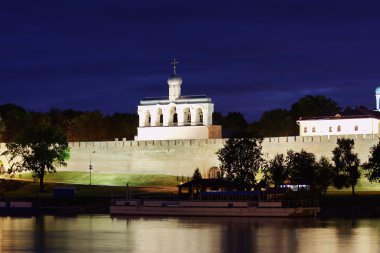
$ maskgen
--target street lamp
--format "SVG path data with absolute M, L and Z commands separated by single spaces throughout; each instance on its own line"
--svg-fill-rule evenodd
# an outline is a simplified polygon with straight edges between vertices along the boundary
M 90 170 L 90 181 L 89 185 L 91 185 L 91 173 L 93 168 L 92 164 L 91 160 L 92 162 L 92 156 L 95 152 L 94 150 L 90 155 L 89 172 Z

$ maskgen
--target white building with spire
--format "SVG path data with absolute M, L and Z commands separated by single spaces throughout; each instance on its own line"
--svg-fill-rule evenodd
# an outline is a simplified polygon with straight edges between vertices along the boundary
M 212 125 L 212 116 L 214 109 L 214 105 L 210 98 L 205 95 L 181 96 L 181 92 L 182 78 L 177 74 L 176 69 L 178 62 L 174 59 L 172 63 L 173 67 L 173 74 L 169 77 L 167 81 L 169 88 L 169 93 L 167 97 L 156 97 L 146 98 L 140 101 L 140 105 L 138 106 L 139 124 L 137 132 L 136 140 L 170 140 L 193 139 L 212 139 L 221 138 L 221 126 Z

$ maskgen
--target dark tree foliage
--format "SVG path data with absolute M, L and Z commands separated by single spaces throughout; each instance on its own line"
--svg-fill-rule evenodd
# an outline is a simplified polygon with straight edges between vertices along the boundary
M 138 115 L 136 114 L 118 113 L 113 114 L 113 115 L 105 117 L 105 119 L 107 126 L 108 133 L 107 135 L 107 139 L 123 138 L 130 139 L 134 139 L 134 137 L 137 133 L 138 121 Z
M 222 127 L 224 136 L 227 137 L 237 138 L 246 137 L 246 129 L 248 125 L 248 123 L 245 119 L 243 114 L 239 112 L 229 112 L 226 117 L 224 117 L 223 123 Z
M 16 139 L 14 143 L 7 143 L 6 146 L 7 149 L 1 154 L 8 157 L 11 165 L 7 172 L 14 175 L 14 173 L 24 171 L 31 171 L 34 179 L 40 182 L 40 191 L 44 191 L 44 176 L 48 173 L 56 172 L 56 167 L 61 166 L 67 166 L 65 161 L 69 155 L 69 150 L 66 135 L 56 127 L 50 126 L 39 125 L 37 126 L 27 127 Z
M 192 179 L 193 180 L 198 181 L 202 179 L 202 176 L 200 172 L 199 168 L 196 168 L 193 174 Z
M 261 144 L 262 140 L 254 138 L 250 139 L 246 138 L 232 138 L 227 140 L 223 148 L 219 149 L 216 153 L 221 164 L 221 177 L 232 182 L 241 183 L 254 184 L 256 181 L 255 177 L 261 166 L 263 162 L 262 155 L 262 148 Z
M 379 143 L 370 148 L 370 154 L 369 158 L 367 162 L 363 164 L 363 168 L 366 172 L 365 175 L 371 183 L 374 182 L 379 183 L 380 181 L 380 140 Z
M 352 195 L 355 195 L 355 187 L 360 177 L 360 173 L 359 169 L 360 161 L 358 157 L 358 154 L 353 152 L 354 146 L 354 140 L 346 138 L 339 138 L 337 141 L 337 147 L 333 151 L 333 156 L 332 160 L 334 161 L 335 165 L 336 181 L 335 179 L 334 185 L 338 188 L 346 187 L 351 186 L 352 191 Z
M 212 118 L 214 126 L 215 125 L 222 125 L 223 127 L 224 123 L 224 116 L 219 112 L 213 112 Z
M 333 185 L 335 174 L 334 169 L 329 159 L 323 156 L 322 156 L 319 161 L 315 164 L 315 182 L 314 186 L 318 192 L 319 192 L 324 195 L 325 195 L 327 190 L 329 186 Z
M 70 109 L 66 110 L 55 109 L 51 109 L 47 114 L 50 119 L 50 124 L 51 124 L 60 128 L 66 133 L 68 134 L 70 127 L 71 124 L 73 120 L 83 114 L 83 112 Z M 71 140 L 69 139 L 69 141 L 73 141 Z
M 260 119 L 256 125 L 257 131 L 261 136 L 266 137 L 270 137 L 289 136 L 294 135 L 297 131 L 297 127 L 296 122 L 289 111 L 280 109 L 273 110 L 264 112 Z
M 320 95 L 313 96 L 309 95 L 306 95 L 297 102 L 291 106 L 291 112 L 294 118 L 297 119 L 300 117 L 304 117 L 327 116 L 331 116 L 336 114 L 340 112 L 340 108 L 338 104 L 333 100 Z
M 94 112 L 87 112 L 82 114 L 78 117 L 74 118 L 71 122 L 68 134 L 70 140 L 75 141 L 92 141 L 107 140 L 107 126 L 103 114 L 98 111 Z
M 285 160 L 285 158 L 283 154 L 276 154 L 275 157 L 264 164 L 262 169 L 264 180 L 267 184 L 269 184 L 273 185 L 277 187 L 284 182 L 285 179 L 289 177 L 288 171 L 286 167 Z
M 17 135 L 22 131 L 24 127 L 30 123 L 32 118 L 32 114 L 27 111 L 23 108 L 19 106 L 12 104 L 3 104 L 5 105 L 0 105 L 0 117 L 2 118 L 5 129 L 4 134 L 3 132 L 2 141 L 5 142 L 9 142 L 14 141 Z
M 314 189 L 320 193 L 325 194 L 328 187 L 332 185 L 335 177 L 335 175 L 332 164 L 327 158 L 323 157 L 317 162 L 314 154 L 301 150 L 301 152 L 296 152 L 289 150 L 285 159 L 284 154 L 278 154 L 271 160 L 265 164 L 262 170 L 264 176 L 264 180 L 268 183 L 277 186 L 284 182 L 285 179 L 291 177 L 301 177 L 309 180 Z
M 316 158 L 314 154 L 313 153 L 309 153 L 304 150 L 302 150 L 299 152 L 295 152 L 291 150 L 290 149 L 287 153 L 286 164 L 287 169 L 289 172 L 289 176 L 292 177 L 300 177 L 308 179 L 312 182 L 314 182 L 315 178 L 315 170 Z
M 0 118 L 0 140 L 1 142 L 4 138 L 6 127 L 5 129 L 5 124 L 1 117 Z

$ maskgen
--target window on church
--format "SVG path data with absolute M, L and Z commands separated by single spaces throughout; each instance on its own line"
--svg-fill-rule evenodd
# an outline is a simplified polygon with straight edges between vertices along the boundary
M 202 125 L 203 123 L 203 113 L 200 107 L 199 109 L 198 107 L 197 111 L 196 115 L 197 115 L 196 119 L 197 125 Z
M 355 125 L 354 130 L 357 131 L 358 131 L 358 125 Z
M 304 127 L 304 133 L 307 133 L 307 127 Z
M 316 128 L 314 126 L 312 129 L 313 134 L 314 133 L 316 132 Z
M 332 132 L 332 127 L 330 125 L 329 130 L 329 132 Z
M 160 126 L 164 125 L 163 124 L 163 114 L 160 114 Z
M 174 113 L 173 118 L 173 125 L 178 125 L 178 118 L 177 113 Z
M 337 132 L 340 132 L 341 131 L 341 127 L 340 124 L 337 128 Z

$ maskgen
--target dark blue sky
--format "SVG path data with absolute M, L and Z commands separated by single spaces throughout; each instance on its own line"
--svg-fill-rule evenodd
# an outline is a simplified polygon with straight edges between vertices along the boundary
M 225 114 L 229 111 L 241 111 L 249 121 L 260 118 L 262 111 L 279 108 L 286 108 L 306 94 L 327 96 L 335 100 L 342 106 L 364 105 L 370 108 L 375 107 L 374 90 L 380 82 L 380 1 L 272 1 L 178 1 L 78 0 L 52 1 L 13 0 L 0 2 L 0 104 L 14 103 L 31 110 L 45 111 L 51 108 L 86 110 L 99 110 L 105 113 L 122 112 L 135 112 L 140 99 L 149 96 L 163 96 L 168 94 L 167 79 L 172 72 L 170 63 L 173 57 L 179 59 L 178 74 L 183 78 L 182 95 L 208 94 L 214 100 L 216 110 Z

